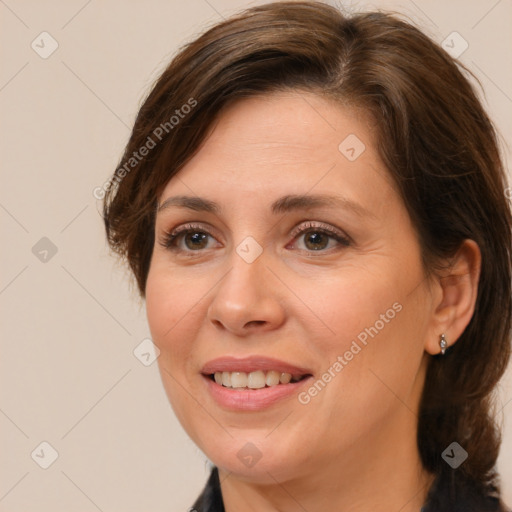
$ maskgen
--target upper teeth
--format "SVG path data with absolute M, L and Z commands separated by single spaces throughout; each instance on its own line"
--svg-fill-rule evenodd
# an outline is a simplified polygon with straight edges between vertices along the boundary
M 266 386 L 274 386 L 280 384 L 288 384 L 292 379 L 292 374 L 288 373 L 283 373 L 273 370 L 264 372 L 264 371 L 259 370 L 248 373 L 244 372 L 215 372 L 214 377 L 216 383 L 225 387 L 258 389 L 263 388 Z

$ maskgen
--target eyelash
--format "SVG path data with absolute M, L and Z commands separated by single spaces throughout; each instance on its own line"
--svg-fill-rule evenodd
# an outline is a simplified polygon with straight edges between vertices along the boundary
M 191 253 L 190 256 L 205 251 L 200 249 L 196 251 L 192 250 L 183 250 L 179 248 L 177 244 L 183 236 L 192 233 L 202 233 L 212 237 L 214 236 L 202 225 L 189 223 L 164 234 L 161 244 L 164 248 L 168 249 L 174 252 Z M 348 236 L 337 230 L 329 226 L 313 222 L 314 221 L 307 221 L 292 231 L 291 235 L 295 241 L 299 236 L 311 232 L 320 233 L 324 234 L 338 242 L 340 246 L 347 247 L 351 245 L 352 241 Z M 323 249 L 318 251 L 308 250 L 308 252 L 313 253 L 331 252 Z
M 312 221 L 307 221 L 300 225 L 292 231 L 291 235 L 289 235 L 293 237 L 293 240 L 309 232 L 321 233 L 327 235 L 331 238 L 335 240 L 342 246 L 347 247 L 351 245 L 351 241 L 347 235 L 345 235 L 340 231 L 334 228 L 327 225 Z M 326 252 L 328 251 L 323 250 L 317 252 Z M 308 251 L 311 252 L 315 252 L 317 251 Z

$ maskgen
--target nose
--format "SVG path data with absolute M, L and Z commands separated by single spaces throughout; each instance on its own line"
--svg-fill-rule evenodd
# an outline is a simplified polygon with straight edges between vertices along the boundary
M 245 336 L 251 333 L 269 331 L 277 328 L 285 322 L 285 314 L 284 303 L 278 292 L 279 284 L 275 277 L 266 267 L 265 259 L 263 255 L 251 263 L 247 263 L 235 253 L 233 257 L 232 266 L 214 290 L 214 295 L 207 312 L 207 318 L 216 328 L 225 330 L 239 336 Z

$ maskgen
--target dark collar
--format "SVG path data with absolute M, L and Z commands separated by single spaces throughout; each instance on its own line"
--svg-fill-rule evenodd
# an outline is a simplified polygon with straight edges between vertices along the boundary
M 469 487 L 468 486 L 459 484 L 451 487 L 451 492 L 446 491 L 443 478 L 437 478 L 431 488 L 425 505 L 421 510 L 425 512 L 496 512 L 508 510 L 499 502 L 499 499 L 491 497 L 486 497 L 478 492 L 473 486 Z M 215 466 L 211 472 L 210 476 L 202 492 L 189 512 L 225 512 L 221 491 L 218 470 Z

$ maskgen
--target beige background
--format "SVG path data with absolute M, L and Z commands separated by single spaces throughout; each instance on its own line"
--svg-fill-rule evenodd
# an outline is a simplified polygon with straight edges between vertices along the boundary
M 41 512 L 62 510 L 86 512 L 185 511 L 193 502 L 207 475 L 204 456 L 189 440 L 174 417 L 162 388 L 156 364 L 145 367 L 132 352 L 149 335 L 143 305 L 130 290 L 128 275 L 108 254 L 93 188 L 103 185 L 116 165 L 143 95 L 180 45 L 234 10 L 257 3 L 231 0 L 72 1 L 0 0 L 0 35 L 1 39 L 0 104 L 2 120 L 0 139 L 2 186 L 0 190 L 1 250 L 0 294 L 1 334 L 0 430 L 1 434 L 0 511 Z M 455 30 L 470 44 L 460 58 L 483 81 L 487 105 L 505 140 L 512 140 L 512 100 L 511 45 L 512 0 L 403 1 L 343 3 L 352 10 L 375 6 L 404 12 L 439 42 Z M 512 504 L 512 379 L 509 372 L 500 392 L 500 419 L 504 417 L 506 433 L 499 463 L 507 501 Z M 58 42 L 58 49 L 45 60 L 30 47 L 33 40 L 41 52 L 52 48 L 48 36 L 37 37 L 45 30 Z M 46 440 L 60 455 L 47 470 L 39 466 L 50 461 L 51 449 L 39 444 Z M 43 236 L 49 238 L 58 251 L 53 255 L 44 241 L 31 250 Z

